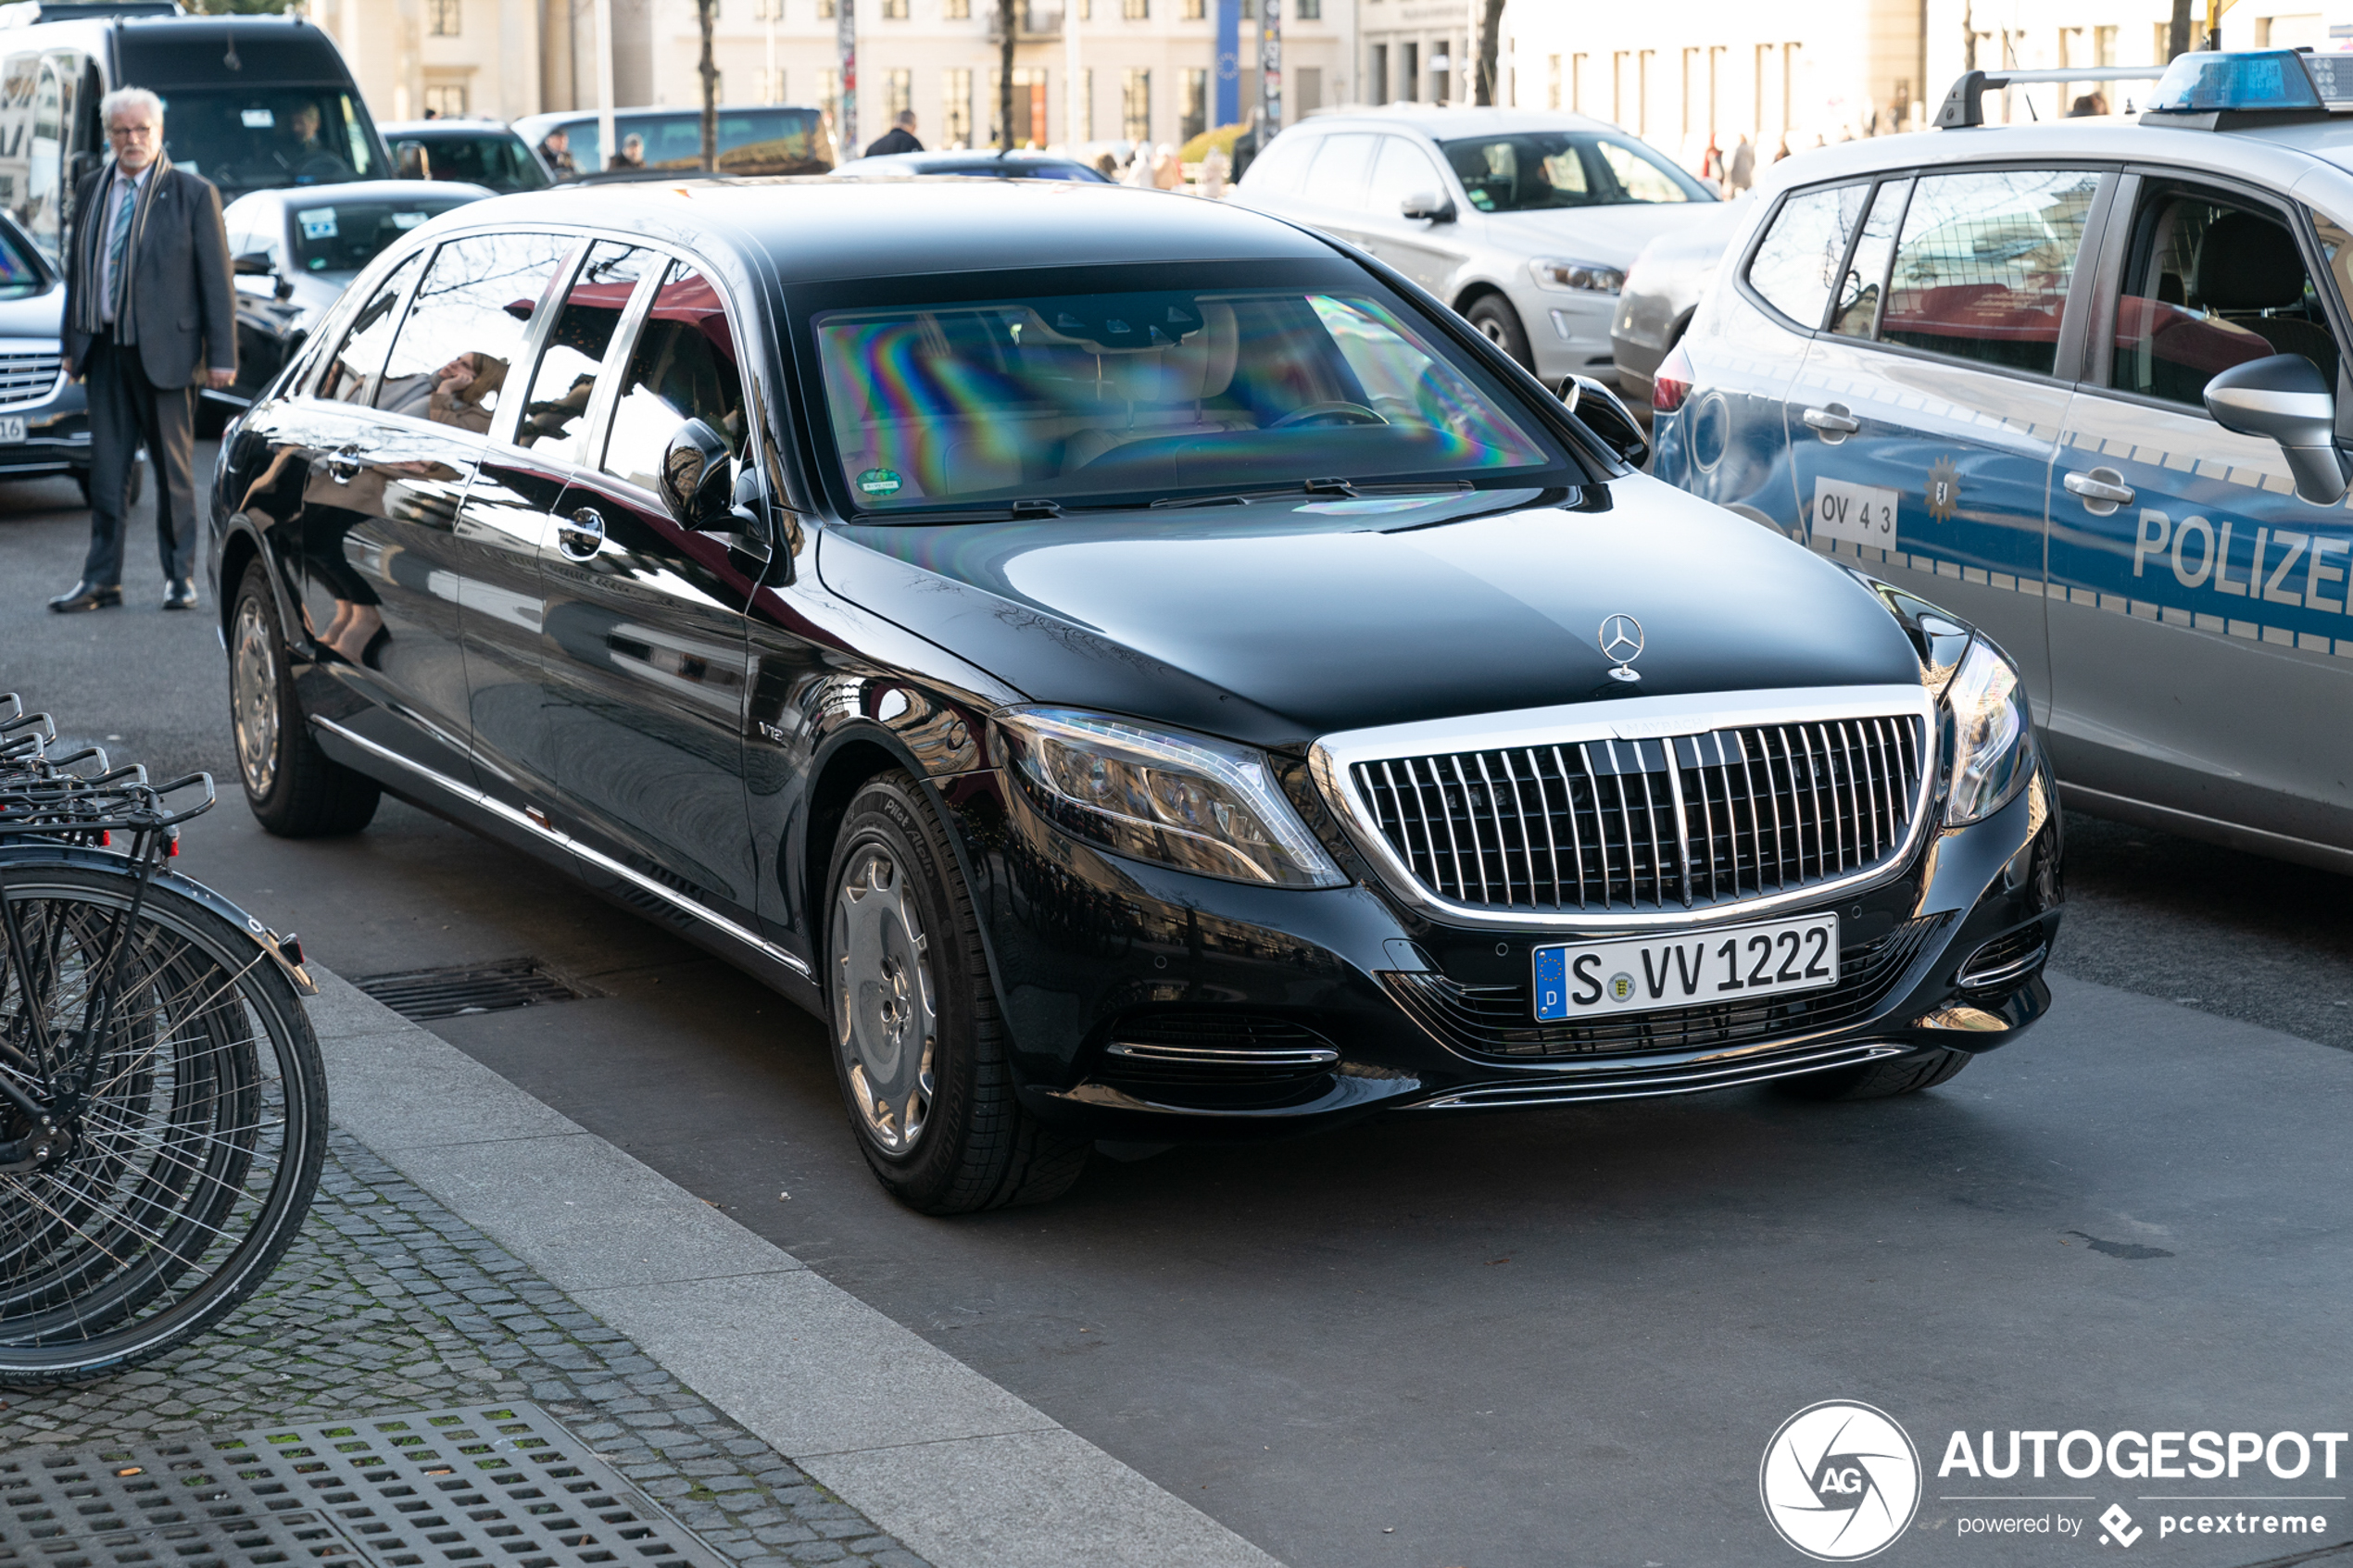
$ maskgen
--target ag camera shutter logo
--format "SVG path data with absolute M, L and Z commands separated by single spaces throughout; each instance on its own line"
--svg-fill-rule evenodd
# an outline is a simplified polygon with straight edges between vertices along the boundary
M 1916 1449 L 1901 1426 L 1882 1411 L 1865 1404 L 1832 1400 L 1810 1406 L 1786 1420 L 1767 1446 L 1760 1468 L 1760 1494 L 1768 1521 L 1790 1546 L 1816 1561 L 1843 1562 L 1866 1559 L 1887 1548 L 1910 1526 L 1921 1496 L 1921 1468 Z

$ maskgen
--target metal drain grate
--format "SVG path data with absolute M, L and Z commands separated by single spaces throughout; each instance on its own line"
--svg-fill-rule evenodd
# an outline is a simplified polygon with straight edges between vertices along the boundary
M 727 1568 L 724 1558 L 651 1503 L 543 1411 L 522 1403 L 348 1420 L 80 1453 L 21 1449 L 0 1458 L 0 1568 L 300 1568 L 318 1562 L 353 1568 Z
M 592 997 L 599 994 L 550 972 L 537 960 L 524 958 L 486 965 L 401 972 L 354 980 L 355 986 L 413 1022 L 513 1009 Z

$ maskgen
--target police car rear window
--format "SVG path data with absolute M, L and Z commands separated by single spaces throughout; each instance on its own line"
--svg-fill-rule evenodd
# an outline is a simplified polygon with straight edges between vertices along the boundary
M 1881 332 L 1882 341 L 2024 371 L 2049 375 L 2054 370 L 2062 312 L 2099 174 L 2089 170 L 1981 170 L 1920 178 L 1906 213 L 1887 292 Z

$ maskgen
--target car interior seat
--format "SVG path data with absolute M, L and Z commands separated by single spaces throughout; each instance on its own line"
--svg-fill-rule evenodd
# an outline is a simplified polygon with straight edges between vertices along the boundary
M 2198 247 L 2192 294 L 2203 307 L 2263 337 L 2277 353 L 2300 355 L 2312 362 L 2334 385 L 2339 353 L 2331 332 L 2301 315 L 2273 315 L 2266 312 L 2304 309 L 2307 270 L 2292 234 L 2284 226 L 2263 215 L 2243 211 L 2221 214 L 2207 230 Z
M 1202 327 L 1169 348 L 1101 354 L 1103 400 L 1126 406 L 1126 422 L 1119 428 L 1090 427 L 1073 433 L 1064 446 L 1063 472 L 1080 470 L 1112 449 L 1138 439 L 1217 433 L 1252 424 L 1247 416 L 1209 411 L 1203 405 L 1230 390 L 1239 358 L 1239 332 L 1233 306 L 1224 301 L 1202 300 Z

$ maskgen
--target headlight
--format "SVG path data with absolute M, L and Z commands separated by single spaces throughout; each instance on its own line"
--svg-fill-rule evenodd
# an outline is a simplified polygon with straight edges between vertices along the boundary
M 1281 793 L 1263 753 L 1197 735 L 1155 731 L 1124 721 L 1066 709 L 1016 709 L 996 714 L 991 729 L 992 762 L 1008 770 L 1032 803 L 1060 827 L 1126 856 L 1234 881 L 1294 887 L 1343 885 L 1347 881 L 1305 828 Z
M 1587 262 L 1569 259 L 1539 257 L 1529 262 L 1529 269 L 1539 287 L 1564 292 L 1584 292 L 1612 295 L 1620 293 L 1626 282 L 1626 270 Z
M 2033 746 L 2026 697 L 2012 665 L 1982 637 L 1972 640 L 1944 694 L 1951 770 L 1946 815 L 1947 825 L 1963 826 L 1992 814 L 2014 797 L 2032 769 Z

